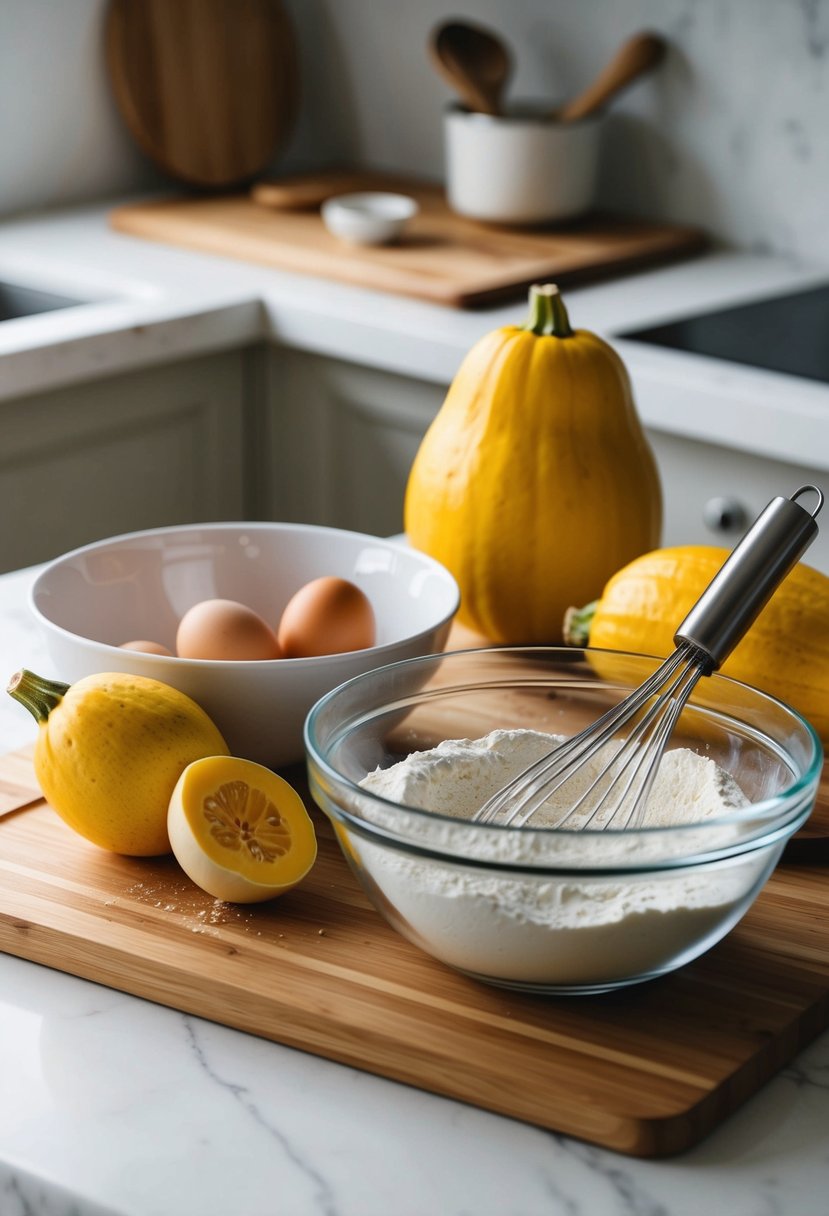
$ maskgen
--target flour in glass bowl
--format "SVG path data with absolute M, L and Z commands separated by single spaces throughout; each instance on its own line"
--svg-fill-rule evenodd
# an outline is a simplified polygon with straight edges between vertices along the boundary
M 526 866 L 532 834 L 516 829 L 496 834 L 499 863 L 516 863 L 515 873 L 503 873 L 395 851 L 361 839 L 357 848 L 362 869 L 393 922 L 428 952 L 462 971 L 495 981 L 550 989 L 595 989 L 658 973 L 700 953 L 735 924 L 775 863 L 778 853 L 766 848 L 715 863 L 642 872 L 652 849 L 654 858 L 663 856 L 658 843 L 632 834 L 623 864 L 635 872 L 623 874 L 534 873 Z M 495 731 L 478 740 L 447 740 L 427 752 L 417 752 L 389 768 L 368 774 L 360 784 L 364 789 L 395 803 L 467 821 L 488 797 L 549 750 L 559 739 L 534 730 Z M 732 777 L 712 761 L 680 747 L 664 755 L 647 807 L 645 826 L 701 824 L 746 806 L 749 802 Z M 540 809 L 532 826 L 555 823 L 560 808 L 553 805 Z M 577 833 L 556 833 L 578 848 Z

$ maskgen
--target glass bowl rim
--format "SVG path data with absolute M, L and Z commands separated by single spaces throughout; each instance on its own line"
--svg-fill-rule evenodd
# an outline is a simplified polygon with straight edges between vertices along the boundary
M 811 786 L 819 781 L 824 759 L 823 744 L 814 727 L 799 711 L 779 698 L 744 682 L 716 672 L 707 678 L 744 689 L 787 714 L 803 729 L 812 747 L 810 762 L 803 772 L 783 791 L 728 814 L 688 823 L 634 828 L 568 829 L 477 823 L 387 799 L 357 784 L 331 764 L 316 743 L 315 730 L 320 715 L 334 699 L 356 686 L 393 671 L 467 655 L 496 654 L 567 654 L 569 658 L 588 657 L 591 653 L 662 662 L 661 657 L 638 652 L 571 646 L 493 646 L 448 651 L 400 660 L 352 677 L 323 695 L 309 710 L 303 725 L 303 736 L 307 759 L 357 798 L 378 804 L 386 812 L 402 812 L 423 823 L 446 824 L 494 839 L 496 833 L 520 833 L 548 839 L 559 837 L 610 840 L 624 836 L 629 839 L 680 838 L 687 833 L 739 825 L 748 821 L 767 820 L 767 832 L 775 832 L 794 818 L 803 818 L 800 800 Z M 747 852 L 768 842 L 765 834 L 742 842 L 738 849 Z M 346 818 L 373 834 L 374 825 L 362 816 L 346 811 Z M 387 830 L 381 834 L 387 843 L 412 844 L 404 833 L 397 834 Z M 675 860 L 680 864 L 712 860 L 712 854 L 705 853 L 696 858 L 685 855 Z M 433 850 L 433 854 L 459 861 L 456 857 Z M 696 706 L 705 714 L 716 712 L 704 706 Z M 664 868 L 666 863 L 663 859 L 656 868 Z M 335 739 L 343 738 L 339 730 Z

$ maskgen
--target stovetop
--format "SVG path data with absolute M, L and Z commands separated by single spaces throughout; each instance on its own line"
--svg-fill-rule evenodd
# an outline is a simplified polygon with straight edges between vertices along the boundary
M 619 333 L 618 337 L 709 356 L 729 361 L 825 382 L 829 382 L 829 283 L 816 287 L 761 299 L 749 303 L 691 316 L 650 328 Z

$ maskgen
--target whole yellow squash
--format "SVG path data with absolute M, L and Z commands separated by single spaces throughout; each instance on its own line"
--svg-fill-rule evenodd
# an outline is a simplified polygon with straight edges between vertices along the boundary
M 661 531 L 661 489 L 655 461 L 637 414 L 626 369 L 616 352 L 594 333 L 570 328 L 565 306 L 555 285 L 533 286 L 527 325 L 505 326 L 485 335 L 466 355 L 441 408 L 424 437 L 411 468 L 404 501 L 404 527 L 411 544 L 442 562 L 456 578 L 462 594 L 458 620 L 498 643 L 559 643 L 562 639 L 562 619 L 568 605 L 594 599 L 612 573 L 634 557 L 658 545 Z
M 24 669 L 14 674 L 6 690 L 32 713 L 39 725 L 33 764 L 38 783 L 50 805 L 71 828 L 101 848 L 126 855 L 149 856 L 171 852 L 167 826 L 169 800 L 181 774 L 191 762 L 209 756 L 228 754 L 227 744 L 212 720 L 192 699 L 173 687 L 141 676 L 118 673 L 92 674 L 70 685 L 48 679 Z
M 829 743 L 829 577 L 801 562 L 787 575 L 741 641 L 723 664 L 720 672 L 776 696 L 806 716 L 823 740 Z M 598 600 L 579 610 L 570 609 L 565 618 L 565 641 L 600 649 L 628 651 L 663 657 L 674 650 L 674 634 L 683 619 L 725 561 L 729 550 L 712 546 L 684 546 L 659 549 L 638 557 L 611 577 Z

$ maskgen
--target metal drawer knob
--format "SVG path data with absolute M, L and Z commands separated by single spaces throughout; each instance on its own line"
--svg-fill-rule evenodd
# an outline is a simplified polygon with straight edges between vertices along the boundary
M 748 513 L 746 508 L 739 500 L 728 497 L 712 497 L 705 505 L 703 509 L 703 519 L 706 526 L 711 530 L 716 532 L 731 533 L 741 531 L 746 527 L 748 520 Z

